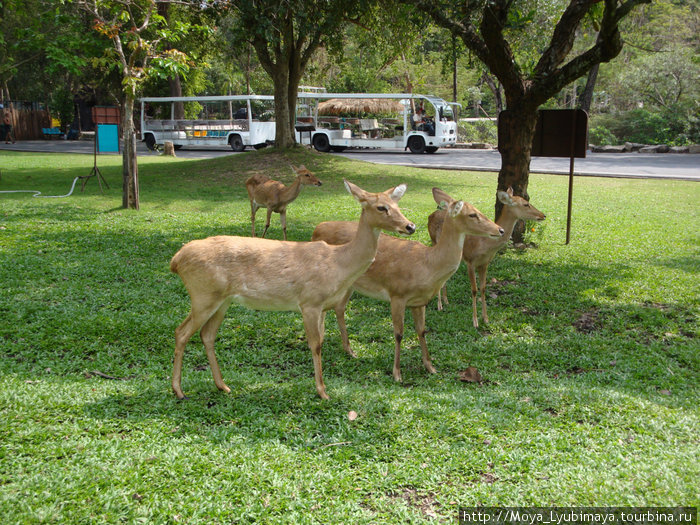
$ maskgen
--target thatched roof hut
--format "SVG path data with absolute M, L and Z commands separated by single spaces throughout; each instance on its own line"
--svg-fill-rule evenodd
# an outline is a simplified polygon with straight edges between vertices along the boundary
M 365 113 L 369 114 L 398 113 L 402 111 L 404 107 L 398 100 L 392 99 L 377 99 L 365 98 L 359 99 L 355 98 L 339 99 L 328 99 L 318 104 L 318 114 L 323 115 L 358 114 Z

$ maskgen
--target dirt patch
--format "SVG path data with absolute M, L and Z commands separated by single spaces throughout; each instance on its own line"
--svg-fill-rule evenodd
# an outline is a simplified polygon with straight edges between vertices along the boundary
M 389 498 L 395 501 L 402 500 L 409 506 L 418 509 L 425 516 L 433 518 L 437 518 L 437 514 L 435 510 L 437 503 L 435 499 L 434 494 L 430 493 L 426 494 L 420 494 L 416 489 L 407 487 L 396 491 L 392 491 L 387 494 Z
M 595 309 L 590 311 L 582 313 L 578 320 L 573 322 L 573 325 L 576 330 L 581 333 L 591 333 L 600 330 L 599 311 Z

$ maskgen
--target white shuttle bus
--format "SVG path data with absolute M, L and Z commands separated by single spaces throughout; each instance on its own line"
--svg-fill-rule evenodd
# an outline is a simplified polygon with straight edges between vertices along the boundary
M 149 97 L 141 98 L 141 140 L 145 142 L 149 149 L 155 149 L 165 141 L 172 141 L 176 149 L 186 146 L 229 146 L 238 153 L 249 146 L 260 148 L 272 143 L 275 137 L 274 104 L 274 96 L 243 95 L 239 96 L 160 97 Z M 198 118 L 176 119 L 176 103 L 184 103 L 186 114 L 196 114 Z
M 452 106 L 444 100 L 435 96 L 415 94 L 369 94 L 365 93 L 343 94 L 305 92 L 298 95 L 296 126 L 298 142 L 311 145 L 320 152 L 341 151 L 349 147 L 370 148 L 402 148 L 414 153 L 433 153 L 441 147 L 455 145 L 457 138 L 457 127 Z

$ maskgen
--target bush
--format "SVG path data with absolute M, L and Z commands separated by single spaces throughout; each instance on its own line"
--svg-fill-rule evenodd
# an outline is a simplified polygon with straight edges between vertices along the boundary
M 462 121 L 458 122 L 458 142 L 479 142 L 484 143 L 497 144 L 498 137 L 497 130 L 497 122 L 486 119 L 484 120 L 472 121 L 466 122 Z
M 589 143 L 596 145 L 616 145 L 620 142 L 615 135 L 605 126 L 600 125 L 593 127 L 589 130 Z
M 594 116 L 591 120 L 589 135 L 589 142 L 600 145 L 629 142 L 652 144 L 685 145 L 695 143 L 700 143 L 700 116 L 697 110 L 693 112 L 684 107 L 677 105 L 656 110 L 641 108 L 625 112 Z

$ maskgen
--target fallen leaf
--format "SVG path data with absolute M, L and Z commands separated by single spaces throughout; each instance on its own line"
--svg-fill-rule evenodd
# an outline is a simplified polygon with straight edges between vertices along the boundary
M 472 366 L 460 372 L 459 377 L 460 381 L 474 383 L 482 383 L 483 379 L 477 368 Z
M 352 410 L 348 412 L 347 416 L 350 421 L 355 421 L 358 417 L 358 413 L 353 410 Z
M 671 392 L 670 391 L 666 389 L 663 389 L 658 392 L 663 395 L 670 396 L 671 394 Z

